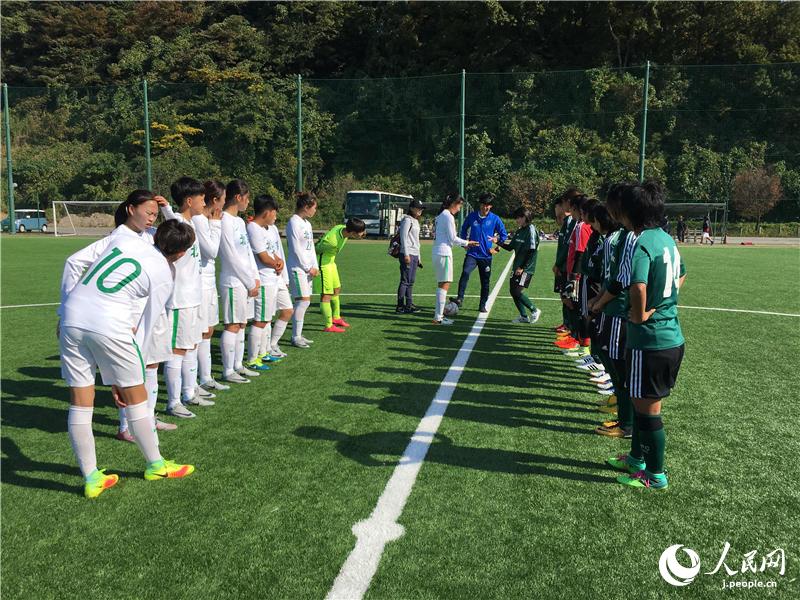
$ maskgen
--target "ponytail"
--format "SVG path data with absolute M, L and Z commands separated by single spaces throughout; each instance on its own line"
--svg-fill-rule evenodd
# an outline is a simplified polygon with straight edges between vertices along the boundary
M 464 198 L 459 195 L 455 194 L 448 194 L 443 201 L 439 210 L 439 214 L 445 210 L 448 209 L 455 204 L 459 204 L 464 202 Z
M 114 217 L 116 227 L 118 227 L 126 222 L 129 217 L 128 208 L 137 206 L 149 201 L 155 201 L 155 195 L 151 191 L 143 189 L 136 189 L 128 195 L 128 197 L 116 209 Z

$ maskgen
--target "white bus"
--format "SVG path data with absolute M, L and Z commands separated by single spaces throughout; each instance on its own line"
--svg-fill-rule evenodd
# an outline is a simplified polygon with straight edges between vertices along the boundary
M 413 197 L 409 195 L 391 193 L 374 190 L 355 190 L 347 192 L 344 207 L 344 213 L 345 221 L 349 218 L 359 218 L 365 222 L 367 234 L 388 237 L 393 235 L 404 213 Z

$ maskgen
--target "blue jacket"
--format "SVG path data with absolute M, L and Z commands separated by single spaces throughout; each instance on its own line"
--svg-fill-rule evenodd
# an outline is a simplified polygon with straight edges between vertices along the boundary
M 507 237 L 507 233 L 502 221 L 498 216 L 491 212 L 484 218 L 480 216 L 479 211 L 473 211 L 468 216 L 462 225 L 459 236 L 463 239 L 478 241 L 480 245 L 469 249 L 467 254 L 478 259 L 490 259 L 492 256 L 489 251 L 494 243 L 488 238 L 492 238 L 496 233 L 499 237 L 498 242 L 503 243 Z M 469 237 L 466 236 L 469 231 Z

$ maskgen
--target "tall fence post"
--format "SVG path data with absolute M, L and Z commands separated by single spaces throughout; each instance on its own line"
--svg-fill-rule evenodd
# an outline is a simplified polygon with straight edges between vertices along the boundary
M 297 74 L 297 109 L 297 121 L 296 125 L 297 131 L 297 144 L 296 157 L 297 161 L 296 176 L 296 190 L 299 192 L 303 190 L 303 168 L 302 164 L 303 158 L 302 120 L 302 76 Z
M 5 130 L 6 161 L 7 175 L 7 181 L 9 232 L 16 235 L 14 196 L 14 188 L 11 149 L 10 122 L 9 106 L 8 101 L 8 86 L 4 83 L 2 88 L 3 96 L 3 126 Z
M 147 189 L 152 190 L 152 172 L 151 151 L 150 128 L 149 108 L 148 87 L 147 79 L 142 81 L 143 91 L 143 108 L 144 116 L 143 116 L 145 152 L 146 174 L 146 185 Z
M 640 182 L 644 180 L 645 153 L 645 148 L 647 133 L 647 121 L 648 105 L 649 85 L 650 63 L 649 59 L 646 63 L 644 84 L 643 89 L 643 106 L 642 125 L 640 142 L 639 163 L 639 180 Z
M 465 167 L 465 98 L 466 88 L 465 69 L 462 69 L 461 78 L 461 87 L 460 126 L 460 147 L 459 170 L 459 193 L 461 197 L 465 197 L 464 169 Z M 463 223 L 464 215 L 464 209 L 463 204 L 459 214 L 459 226 Z

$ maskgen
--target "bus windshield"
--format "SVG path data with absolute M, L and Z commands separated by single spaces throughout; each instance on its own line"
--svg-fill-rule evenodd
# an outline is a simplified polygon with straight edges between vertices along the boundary
M 379 214 L 380 198 L 379 194 L 363 193 L 357 193 L 349 192 L 346 197 L 345 214 L 347 218 L 353 217 L 358 218 L 379 218 Z

